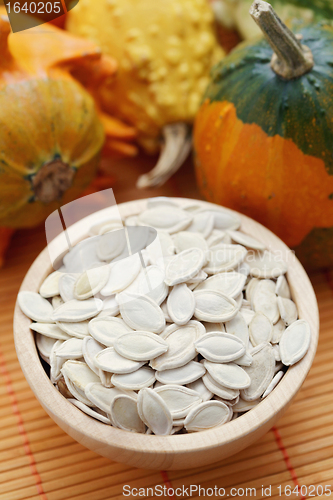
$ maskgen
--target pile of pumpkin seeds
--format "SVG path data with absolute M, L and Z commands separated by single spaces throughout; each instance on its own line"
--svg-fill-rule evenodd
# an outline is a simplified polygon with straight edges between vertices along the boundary
M 174 200 L 161 197 L 148 200 L 146 209 L 138 215 L 126 218 L 124 227 L 115 220 L 105 220 L 92 227 L 87 238 L 72 248 L 64 258 L 61 268 L 47 277 L 37 293 L 22 290 L 17 299 L 23 313 L 34 321 L 30 327 L 36 334 L 36 342 L 41 358 L 50 365 L 50 380 L 66 398 L 85 413 L 103 422 L 128 431 L 161 435 L 198 431 L 218 426 L 238 417 L 254 407 L 274 389 L 283 376 L 287 367 L 296 363 L 306 354 L 310 344 L 310 329 L 307 322 L 300 319 L 285 276 L 287 264 L 253 237 L 240 231 L 240 221 L 236 214 L 223 208 L 204 208 L 193 201 L 181 209 Z M 129 247 L 129 230 L 140 233 L 141 240 L 134 249 Z

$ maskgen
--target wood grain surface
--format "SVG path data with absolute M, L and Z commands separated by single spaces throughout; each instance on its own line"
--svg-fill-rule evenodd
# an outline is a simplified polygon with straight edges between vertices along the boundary
M 293 488 L 298 485 L 333 485 L 333 469 L 332 368 L 333 342 L 332 336 L 333 320 L 333 272 L 328 271 L 310 275 L 318 299 L 321 321 L 321 330 L 318 350 L 312 369 L 295 401 L 275 428 L 246 450 L 214 465 L 188 470 L 163 472 L 135 468 L 113 462 L 90 451 L 63 432 L 43 410 L 26 382 L 19 365 L 13 343 L 12 324 L 13 311 L 17 293 L 23 278 L 34 259 L 45 246 L 44 228 L 17 232 L 13 239 L 4 269 L 0 271 L 1 308 L 0 361 L 1 374 L 0 397 L 0 500 L 46 499 L 51 500 L 91 500 L 123 498 L 123 487 L 126 483 L 132 488 L 145 488 L 157 485 L 178 488 L 200 485 L 204 488 L 214 487 L 225 488 L 228 495 L 232 488 L 256 488 L 255 498 L 267 498 L 262 492 L 262 487 L 271 489 L 270 498 L 286 498 L 283 489 L 287 484 Z M 190 163 L 163 187 L 149 192 L 139 192 L 134 188 L 137 175 L 150 169 L 151 159 L 140 158 L 140 162 L 108 168 L 115 177 L 114 192 L 118 203 L 134 199 L 157 195 L 198 197 Z M 304 495 L 293 494 L 288 498 L 323 498 L 313 490 L 306 491 Z M 278 485 L 282 487 L 282 497 L 279 494 Z M 170 489 L 169 498 L 176 498 Z M 199 497 L 198 493 L 193 493 L 192 498 Z

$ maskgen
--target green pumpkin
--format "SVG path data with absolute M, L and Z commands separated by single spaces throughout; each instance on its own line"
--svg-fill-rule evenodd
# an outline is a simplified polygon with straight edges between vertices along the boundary
M 277 54 L 284 55 L 285 59 L 277 57 L 272 61 L 272 49 L 265 39 L 254 43 L 244 43 L 214 68 L 211 82 L 207 90 L 205 100 L 196 118 L 194 133 L 194 141 L 198 182 L 206 198 L 239 211 L 261 222 L 284 240 L 289 246 L 297 249 L 297 255 L 311 268 L 333 265 L 333 28 L 317 25 L 301 29 L 302 38 L 301 45 L 284 25 L 283 29 L 290 36 L 292 51 L 288 53 L 280 35 L 271 43 L 276 49 Z

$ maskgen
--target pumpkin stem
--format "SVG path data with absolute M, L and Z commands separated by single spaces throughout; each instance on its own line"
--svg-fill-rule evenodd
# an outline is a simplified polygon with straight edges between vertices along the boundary
M 313 55 L 310 49 L 306 46 L 302 45 L 300 41 L 279 18 L 270 4 L 262 0 L 255 0 L 250 10 L 250 14 L 260 28 L 273 49 L 274 53 L 271 62 L 271 66 L 274 72 L 286 80 L 297 78 L 307 73 L 313 68 L 314 64 Z
M 11 34 L 11 29 L 8 17 L 0 14 L 0 52 L 1 56 L 0 61 L 0 66 L 5 67 L 13 59 L 8 46 L 8 39 L 10 32 Z
M 159 159 L 155 167 L 150 172 L 139 177 L 137 184 L 137 188 L 143 188 L 156 186 L 164 184 L 181 166 L 190 152 L 192 141 L 189 126 L 184 123 L 173 123 L 175 124 L 166 125 L 163 129 L 163 139 L 164 143 L 162 149 Z
M 32 188 L 35 194 L 35 198 L 43 203 L 49 203 L 60 199 L 65 192 L 71 187 L 75 171 L 67 164 L 60 159 L 55 159 L 44 164 L 34 177 L 32 179 Z

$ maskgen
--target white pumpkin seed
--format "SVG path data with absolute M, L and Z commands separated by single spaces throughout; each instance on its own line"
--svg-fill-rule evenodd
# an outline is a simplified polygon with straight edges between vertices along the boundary
M 211 213 L 214 217 L 214 229 L 225 230 L 229 229 L 232 230 L 237 230 L 240 226 L 241 222 L 238 216 L 233 212 L 223 208 L 216 208 L 208 209 L 204 208 L 199 211 L 199 213 Z
M 243 289 L 246 279 L 246 277 L 240 273 L 231 271 L 232 272 L 228 272 L 220 273 L 210 277 L 206 280 L 201 283 L 196 287 L 196 291 L 203 290 L 207 290 L 218 291 L 232 298 L 239 296 Z
M 199 210 L 198 212 L 193 214 L 193 219 L 191 223 L 187 228 L 187 232 L 199 234 L 201 233 L 204 238 L 208 237 L 212 231 L 214 226 L 214 215 L 207 212 L 202 212 Z
M 236 316 L 230 320 L 225 323 L 225 328 L 227 333 L 234 335 L 244 343 L 246 349 L 248 348 L 249 340 L 249 332 L 246 320 L 242 314 L 240 309 L 240 312 L 236 314 Z
M 112 375 L 112 373 L 107 372 L 100 369 L 99 370 L 99 374 L 100 380 L 103 386 L 109 388 L 115 387 L 114 386 L 111 381 Z
M 250 378 L 251 382 L 250 386 L 241 391 L 241 398 L 248 401 L 253 401 L 259 398 L 266 390 L 274 375 L 275 357 L 273 349 L 270 344 L 261 344 L 254 349 L 251 353 L 253 360 L 250 367 L 245 367 L 244 369 Z
M 155 376 L 157 372 L 156 372 L 147 366 L 143 366 L 134 372 L 127 374 L 113 374 L 111 380 L 112 384 L 120 389 L 125 390 L 129 390 L 138 391 L 144 388 L 152 386 L 156 380 Z
M 225 231 L 214 229 L 213 230 L 207 238 L 207 243 L 209 247 L 212 247 L 221 243 L 225 243 L 229 244 L 231 243 L 231 239 L 228 234 Z
M 152 209 L 147 210 L 142 212 L 138 217 L 138 221 L 139 225 L 149 226 L 159 230 L 167 231 L 168 233 L 172 234 L 177 232 L 183 230 L 189 226 L 192 220 L 192 216 L 187 212 L 181 209 L 174 207 L 157 206 Z
M 141 433 L 145 433 L 146 428 L 138 413 L 136 400 L 127 395 L 116 395 L 111 403 L 110 410 L 111 418 L 114 425 L 118 428 L 133 432 Z
M 252 401 L 246 401 L 241 398 L 240 398 L 238 402 L 234 405 L 233 410 L 237 412 L 243 412 L 248 411 L 257 406 L 260 402 L 260 400 L 259 399 Z
M 23 313 L 29 318 L 37 322 L 44 323 L 51 323 L 52 321 L 53 307 L 47 300 L 37 293 L 28 291 L 20 291 L 18 295 L 18 303 Z
M 150 332 L 140 331 L 124 333 L 116 339 L 114 343 L 114 348 L 118 354 L 131 360 L 138 361 L 145 361 L 153 359 L 168 351 L 168 346 L 167 342 L 157 335 Z
M 94 237 L 88 238 L 82 241 L 77 244 L 64 256 L 63 260 L 67 273 L 76 273 L 80 274 L 89 269 L 102 264 L 96 253 L 96 249 L 100 236 L 96 236 Z
M 77 299 L 70 300 L 61 305 L 55 310 L 53 312 L 52 316 L 52 320 L 59 322 L 71 322 L 75 323 L 89 319 L 97 315 L 102 309 L 103 304 L 100 299 L 91 298 L 84 301 L 76 300 Z
M 124 228 L 114 228 L 112 231 L 112 224 L 109 232 L 105 232 L 106 226 L 104 226 L 104 234 L 102 233 L 98 241 L 96 248 L 96 252 L 99 259 L 103 261 L 110 261 L 120 255 L 124 251 L 127 246 L 126 234 Z
M 253 345 L 256 346 L 263 343 L 267 343 L 271 341 L 273 333 L 273 327 L 272 323 L 269 318 L 267 318 L 262 312 L 257 312 L 251 321 L 249 325 L 249 331 L 250 339 Z
M 43 359 L 45 358 L 49 358 L 53 347 L 54 345 L 57 341 L 57 339 L 49 337 L 46 336 L 39 333 L 37 333 L 36 336 L 36 344 L 38 348 L 39 352 L 43 357 Z
M 137 287 L 137 293 L 141 295 L 146 295 L 151 298 L 159 305 L 165 300 L 167 296 L 169 291 L 169 287 L 164 283 L 165 275 L 164 271 L 159 267 L 155 265 L 146 268 L 140 276 Z
M 74 293 L 75 284 L 78 278 L 78 275 L 74 274 L 62 274 L 62 276 L 60 277 L 58 282 L 59 290 L 60 295 L 63 301 L 66 302 L 75 298 Z
M 210 362 L 211 361 L 204 360 L 204 365 L 208 372 L 211 376 L 215 382 L 230 389 L 244 389 L 250 386 L 251 380 L 249 376 L 244 369 L 234 363 L 226 363 L 222 364 Z
M 298 316 L 297 309 L 295 304 L 292 300 L 278 296 L 277 301 L 278 306 L 281 318 L 286 326 L 290 325 L 297 320 Z
M 99 377 L 86 365 L 86 363 L 74 360 L 67 360 L 61 368 L 61 372 L 63 375 L 68 389 L 76 399 L 89 406 L 93 406 L 90 401 L 85 395 L 85 388 L 88 384 L 99 381 Z
M 269 385 L 264 393 L 263 392 L 262 399 L 263 399 L 268 396 L 277 385 L 282 378 L 284 374 L 284 372 L 282 371 L 280 371 L 276 373 Z
M 241 232 L 232 230 L 228 230 L 227 232 L 231 237 L 234 242 L 244 246 L 251 249 L 258 250 L 265 250 L 266 246 L 251 236 Z
M 207 389 L 215 395 L 220 397 L 225 400 L 234 400 L 238 395 L 239 397 L 239 391 L 238 389 L 234 389 L 228 388 L 216 382 L 209 374 L 210 373 L 206 373 L 202 378 L 202 380 Z
M 239 307 L 235 300 L 216 290 L 195 290 L 194 293 L 196 304 L 194 315 L 199 320 L 210 322 L 223 322 L 228 321 L 235 317 L 239 309 Z
M 67 334 L 55 324 L 41 323 L 32 323 L 29 328 L 45 336 L 53 339 L 62 340 L 64 341 L 70 339 L 70 336 Z
M 203 402 L 210 400 L 214 395 L 205 385 L 202 380 L 202 378 L 199 379 L 189 384 L 187 384 L 187 387 L 199 393 L 201 398 Z
M 285 276 L 283 275 L 282 275 L 277 278 L 275 290 L 276 295 L 287 299 L 291 299 L 291 293 Z
M 56 341 L 51 350 L 49 361 L 50 361 L 50 378 L 52 383 L 56 383 L 62 378 L 62 374 L 61 371 L 62 367 L 67 360 L 66 358 L 58 357 L 56 354 L 56 350 L 61 347 L 63 341 Z
M 90 269 L 86 271 L 79 277 L 75 283 L 74 290 L 74 298 L 80 300 L 84 300 L 94 296 L 96 294 L 101 291 L 106 284 L 108 280 L 110 271 L 110 266 L 104 265 Z
M 204 281 L 207 277 L 209 275 L 202 270 L 200 270 L 195 276 L 187 281 L 186 284 L 189 285 L 195 284 L 196 286 L 200 283 Z
M 110 408 L 113 400 L 116 396 L 126 394 L 130 396 L 135 398 L 136 394 L 129 391 L 127 393 L 115 387 L 113 388 L 107 388 L 103 386 L 100 382 L 94 382 L 86 385 L 85 390 L 85 395 L 94 406 L 96 406 L 103 411 L 108 414 L 110 413 Z
M 203 326 L 205 327 L 206 333 L 213 332 L 226 332 L 224 323 L 216 323 L 202 322 Z
M 132 330 L 121 318 L 113 317 L 98 317 L 91 320 L 88 325 L 89 332 L 92 337 L 98 342 L 104 345 L 109 347 L 113 347 L 114 343 L 117 338 L 125 333 L 131 332 Z
M 102 296 L 108 296 L 113 295 L 122 291 L 126 289 L 134 280 L 138 275 L 141 269 L 141 263 L 140 258 L 138 254 L 135 254 L 128 257 L 110 264 L 110 272 L 109 277 L 107 282 L 100 292 Z
M 191 249 L 185 250 L 171 258 L 170 262 L 167 264 L 165 272 L 165 283 L 170 286 L 185 282 L 194 277 L 201 269 L 204 264 L 205 258 L 204 252 L 198 248 L 189 248 Z
M 153 390 L 163 399 L 170 411 L 171 415 L 173 419 L 178 419 L 185 418 L 191 409 L 195 406 L 202 402 L 200 395 L 196 392 L 186 387 L 180 385 L 172 384 L 168 384 Z
M 106 219 L 93 225 L 89 228 L 88 234 L 91 236 L 95 236 L 101 234 L 101 231 L 106 227 L 112 227 L 115 229 L 120 229 L 123 227 L 122 222 L 119 218 L 115 218 L 111 219 Z
M 207 333 L 194 343 L 197 352 L 201 354 L 207 360 L 217 363 L 224 363 L 232 361 L 244 355 L 245 353 L 245 344 L 238 338 L 231 334 L 220 332 L 211 332 Z
M 150 366 L 154 369 L 160 371 L 177 368 L 185 365 L 190 361 L 194 359 L 197 353 L 194 346 L 194 342 L 205 333 L 203 325 L 196 321 L 189 321 L 186 325 L 182 326 L 175 325 L 171 325 L 165 329 L 161 335 L 161 337 L 165 340 L 169 347 L 168 351 L 150 362 Z
M 82 343 L 83 343 L 82 339 L 72 338 L 68 340 L 67 340 L 61 344 L 62 345 L 55 349 L 55 353 L 57 357 L 59 357 L 67 359 L 78 359 L 82 357 L 83 356 L 82 349 Z
M 277 302 L 277 298 L 275 294 L 275 284 L 272 280 L 262 279 L 256 287 L 251 300 L 253 308 L 255 312 L 261 312 L 270 319 L 274 325 L 279 319 L 280 315 Z
M 179 208 L 178 207 L 177 203 L 168 197 L 164 196 L 159 196 L 157 197 L 149 198 L 147 201 L 147 209 L 151 209 L 162 206 Z
M 39 290 L 39 294 L 44 298 L 50 298 L 59 295 L 59 280 L 63 273 L 59 272 L 60 271 L 56 271 L 52 273 L 44 280 Z
M 200 248 L 204 253 L 208 252 L 208 246 L 206 241 L 203 235 L 198 232 L 188 232 L 189 230 L 183 231 L 176 234 L 174 238 L 174 242 L 177 254 L 183 252 L 181 251 L 187 250 L 193 248 Z
M 179 325 L 185 325 L 192 317 L 194 313 L 195 307 L 195 299 L 194 295 L 184 282 L 174 286 L 169 295 L 167 302 L 167 308 L 169 316 L 173 322 Z
M 210 248 L 208 256 L 208 262 L 203 270 L 209 274 L 214 274 L 235 270 L 241 263 L 244 259 L 247 253 L 246 248 L 240 245 L 235 245 L 223 244 L 221 243 L 217 245 Z
M 277 344 L 280 342 L 282 335 L 286 328 L 285 325 L 284 321 L 281 319 L 274 325 L 273 326 L 273 333 L 271 341 L 272 344 Z
M 287 327 L 282 336 L 280 343 L 280 348 L 281 360 L 284 365 L 289 366 L 294 364 L 303 358 L 309 348 L 311 340 L 311 333 L 309 324 L 304 320 L 298 320 Z
M 230 411 L 227 405 L 219 401 L 207 401 L 209 402 L 204 402 L 194 407 L 189 413 L 186 418 L 184 423 L 184 427 L 190 432 L 204 430 L 212 428 L 223 424 L 229 421 L 230 417 Z
M 165 319 L 162 310 L 154 300 L 147 296 L 140 296 L 139 294 L 129 293 L 124 294 L 119 294 L 117 297 L 119 303 L 121 316 L 130 327 L 137 330 L 148 331 L 155 333 L 160 333 L 165 327 Z
M 89 336 L 88 336 L 84 338 L 82 345 L 82 354 L 86 363 L 92 371 L 94 371 L 98 376 L 99 374 L 99 369 L 96 365 L 94 361 L 94 357 L 100 352 L 104 350 L 104 346 L 99 343 L 93 338 Z
M 239 312 L 245 321 L 247 326 L 249 325 L 255 314 L 256 313 L 252 310 L 250 310 L 246 307 L 241 307 L 239 310 Z
M 252 364 L 252 360 L 253 360 L 252 356 L 249 352 L 245 352 L 245 354 L 238 358 L 234 360 L 234 363 L 241 366 L 249 366 Z
M 200 378 L 205 374 L 206 370 L 202 363 L 199 363 L 194 361 L 190 361 L 190 362 L 183 366 L 178 368 L 160 371 L 155 371 L 156 379 L 163 384 L 173 384 L 182 385 L 189 384 Z
M 98 315 L 99 318 L 107 316 L 113 316 L 113 317 L 118 315 L 120 311 L 118 301 L 117 303 L 116 297 L 115 295 L 111 295 L 106 298 L 104 298 L 103 303 L 103 308 L 101 312 Z
M 78 338 L 79 339 L 83 339 L 87 336 L 89 335 L 88 324 L 90 323 L 87 321 L 81 321 L 83 322 L 71 323 L 61 322 L 57 322 L 57 324 L 67 335 Z
M 279 254 L 274 254 L 266 250 L 267 251 L 261 252 L 257 252 L 251 255 L 247 258 L 247 262 L 251 268 L 250 273 L 253 277 L 262 278 L 277 278 L 287 272 L 287 267 L 286 263 L 282 261 Z
M 69 399 L 67 400 L 86 414 L 106 424 L 107 424 L 111 425 L 112 423 L 110 419 L 109 418 L 94 410 L 80 401 L 79 401 L 75 399 Z
M 64 302 L 60 296 L 56 296 L 52 297 L 52 305 L 53 309 L 55 309 L 60 306 L 60 305 L 64 303 Z
M 146 388 L 139 391 L 137 401 L 138 409 L 138 413 L 141 419 L 151 430 L 156 435 L 169 435 L 172 430 L 172 418 L 171 413 L 163 399 L 156 391 L 149 388 Z
M 246 287 L 245 296 L 248 301 L 251 302 L 254 291 L 259 282 L 259 279 L 257 278 L 251 278 Z
M 134 361 L 126 358 L 118 354 L 113 347 L 109 347 L 98 353 L 93 360 L 97 367 L 104 371 L 111 373 L 116 373 L 120 374 L 129 373 L 133 372 L 140 368 L 147 360 L 140 362 Z

